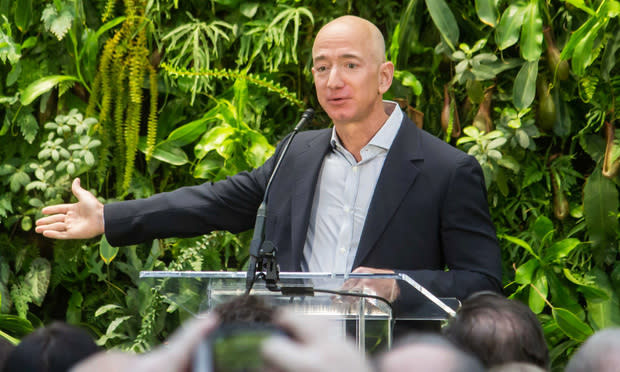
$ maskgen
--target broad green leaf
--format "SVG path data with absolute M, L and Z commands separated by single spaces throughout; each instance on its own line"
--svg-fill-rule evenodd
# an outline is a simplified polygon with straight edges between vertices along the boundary
M 601 75 L 605 81 L 609 81 L 611 72 L 616 65 L 616 54 L 620 46 L 620 32 L 616 32 L 614 36 L 609 40 L 607 45 L 605 48 L 601 63 Z
M 561 60 L 567 60 L 571 58 L 576 47 L 578 43 L 582 41 L 586 34 L 590 32 L 591 30 L 599 21 L 597 17 L 591 17 L 578 29 L 573 33 L 571 35 L 569 39 L 564 46 L 561 52 L 560 56 Z
M 41 306 L 49 285 L 51 273 L 51 265 L 47 259 L 39 257 L 33 260 L 25 277 L 23 286 L 29 290 L 32 296 L 31 298 L 32 302 L 38 306 Z
M 124 21 L 125 21 L 126 17 L 125 16 L 121 16 L 113 19 L 109 21 L 104 24 L 97 30 L 95 35 L 97 39 L 104 33 L 113 28 Z
M 30 321 L 11 314 L 0 314 L 0 329 L 20 337 L 24 336 L 30 333 L 34 330 L 32 325 Z
M 72 291 L 71 297 L 69 299 L 67 308 L 66 313 L 66 321 L 71 324 L 79 325 L 82 319 L 82 308 L 83 298 L 82 294 L 78 291 Z
M 543 39 L 542 26 L 542 21 L 538 6 L 538 0 L 531 0 L 526 9 L 524 15 L 524 22 L 522 26 L 521 33 L 520 51 L 523 58 L 527 61 L 538 62 L 542 52 L 542 43 Z
M 206 156 L 206 154 L 213 150 L 218 150 L 228 138 L 236 134 L 237 130 L 229 126 L 222 126 L 217 126 L 211 129 L 206 133 L 203 136 L 199 142 L 194 148 L 195 155 L 199 160 Z
M 575 248 L 581 243 L 579 239 L 572 238 L 568 238 L 555 242 L 552 246 L 547 249 L 543 255 L 543 260 L 547 262 L 552 262 L 564 258 Z
M 255 15 L 259 7 L 259 3 L 249 3 L 243 2 L 240 7 L 240 11 L 245 17 L 249 18 L 253 18 Z
M 538 259 L 540 259 L 538 255 L 537 255 L 529 244 L 521 239 L 511 236 L 503 234 L 498 234 L 498 238 L 504 239 L 519 246 L 523 248 L 531 254 Z
M 53 75 L 38 79 L 26 87 L 22 93 L 21 99 L 22 105 L 29 105 L 37 98 L 41 95 L 49 91 L 59 84 L 63 82 L 70 82 L 79 81 L 76 77 L 68 75 Z
M 543 310 L 545 306 L 545 300 L 548 295 L 548 283 L 545 274 L 544 270 L 537 270 L 535 274 L 535 278 L 529 290 L 529 299 L 528 303 L 530 308 L 535 314 L 539 314 Z
M 439 31 L 444 42 L 454 51 L 458 45 L 459 33 L 459 29 L 455 18 L 452 12 L 444 0 L 425 0 L 429 13 L 435 25 Z
M 251 131 L 247 133 L 250 140 L 250 146 L 244 153 L 247 162 L 251 167 L 255 168 L 261 165 L 273 154 L 274 150 L 273 146 L 271 145 L 263 135 L 255 131 Z
M 523 1 L 519 1 L 512 4 L 506 9 L 502 15 L 499 23 L 495 30 L 495 38 L 498 49 L 503 50 L 517 43 L 519 39 L 519 32 L 524 21 L 524 16 L 526 5 Z
M 122 310 L 124 308 L 119 305 L 115 304 L 107 304 L 109 305 L 104 305 L 98 308 L 95 313 L 95 317 L 98 317 L 110 311 L 115 310 Z
M 239 121 L 243 121 L 244 117 L 244 111 L 246 108 L 248 100 L 248 91 L 247 82 L 244 78 L 240 78 L 235 81 L 233 87 L 234 93 L 234 97 L 233 101 L 236 109 L 236 119 Z
M 32 0 L 20 0 L 19 5 L 15 7 L 15 11 L 14 20 L 15 24 L 19 30 L 24 34 L 32 20 L 32 12 L 33 8 L 32 4 Z
M 153 158 L 154 158 L 163 162 L 177 166 L 183 165 L 189 163 L 189 159 L 186 153 L 179 147 L 177 147 L 170 143 L 164 142 L 155 146 L 152 154 Z
M 498 0 L 476 0 L 475 3 L 476 10 L 479 18 L 482 22 L 492 27 L 495 27 L 499 18 L 499 12 L 497 8 L 497 4 Z
M 594 10 L 589 7 L 585 4 L 584 0 L 564 0 L 566 1 L 566 3 L 570 4 L 579 9 L 587 13 L 592 16 L 596 14 Z
M 542 243 L 545 240 L 550 238 L 549 234 L 553 232 L 554 228 L 553 222 L 550 219 L 543 215 L 540 215 L 534 222 L 530 229 L 537 240 Z
M 32 220 L 30 216 L 24 216 L 21 220 L 21 227 L 23 231 L 30 231 L 32 227 Z
M 590 239 L 593 243 L 594 257 L 595 261 L 601 262 L 606 254 L 607 250 L 612 248 L 614 244 L 617 244 L 616 237 L 616 232 L 618 229 L 618 219 L 616 216 L 619 206 L 619 200 L 618 189 L 612 181 L 602 176 L 600 166 L 587 178 L 584 190 L 584 215 L 589 234 Z
M 582 321 L 574 314 L 570 311 L 562 308 L 552 308 L 552 315 L 562 332 L 572 339 L 578 341 L 585 341 L 593 332 L 589 325 Z
M 106 265 L 109 265 L 116 256 L 120 248 L 111 246 L 107 240 L 104 233 L 102 236 L 100 241 L 99 254 L 101 258 Z
M 152 154 L 153 158 L 166 163 L 178 166 L 188 163 L 189 161 L 187 154 L 179 147 L 173 143 L 166 140 L 157 144 L 154 148 Z M 146 153 L 146 140 L 145 135 L 139 138 L 138 148 L 142 153 Z
M 201 159 L 198 163 L 194 169 L 193 173 L 193 177 L 201 179 L 211 179 L 218 170 L 224 165 L 224 161 L 221 157 L 208 154 L 208 155 Z
M 540 266 L 540 262 L 538 259 L 532 258 L 525 263 L 518 267 L 515 274 L 515 282 L 522 284 L 530 284 L 534 279 L 534 275 L 536 271 Z
M 596 59 L 600 50 L 599 48 L 594 48 L 594 43 L 598 36 L 599 32 L 607 23 L 606 21 L 602 21 L 595 24 L 593 28 L 580 40 L 578 42 L 572 55 L 571 66 L 574 73 L 578 76 L 583 76 L 587 67 Z
M 588 319 L 595 330 L 611 327 L 620 327 L 620 301 L 618 295 L 614 290 L 605 272 L 595 267 L 590 273 L 594 278 L 594 282 L 597 288 L 603 291 L 609 296 L 606 300 L 596 296 L 590 296 L 584 292 L 586 300 L 588 313 Z
M 205 133 L 207 127 L 208 121 L 203 117 L 181 126 L 172 131 L 168 137 L 164 142 L 169 142 L 177 146 L 184 146 L 192 142 Z
M 536 81 L 538 74 L 538 61 L 534 61 L 532 62 L 526 62 L 519 71 L 515 79 L 513 89 L 513 102 L 516 107 L 520 109 L 524 109 L 530 106 L 535 98 L 536 88 Z

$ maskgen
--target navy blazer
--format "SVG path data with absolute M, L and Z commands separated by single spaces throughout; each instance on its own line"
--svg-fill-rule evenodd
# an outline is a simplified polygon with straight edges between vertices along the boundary
M 409 118 L 404 117 L 401 127 L 388 153 L 371 201 L 353 267 L 364 266 L 390 269 L 406 273 L 437 296 L 464 299 L 471 293 L 481 290 L 501 291 L 501 260 L 499 247 L 489 213 L 482 170 L 475 159 L 415 126 Z M 262 166 L 250 172 L 243 172 L 219 182 L 181 188 L 171 192 L 158 194 L 146 199 L 107 204 L 104 211 L 106 236 L 111 245 L 127 245 L 155 238 L 193 236 L 216 230 L 243 231 L 253 227 L 256 211 L 262 200 L 266 184 L 281 149 L 279 145 L 275 155 Z M 282 271 L 299 271 L 317 178 L 325 155 L 330 149 L 331 129 L 300 132 L 293 140 L 269 191 L 265 237 L 278 247 L 277 257 Z M 414 290 L 401 287 L 401 295 L 395 305 L 397 311 L 410 308 L 425 299 Z

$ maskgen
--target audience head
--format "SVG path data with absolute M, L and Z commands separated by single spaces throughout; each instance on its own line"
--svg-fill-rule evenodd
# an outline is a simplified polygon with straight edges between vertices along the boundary
M 485 370 L 482 364 L 472 356 L 460 350 L 445 338 L 437 334 L 411 334 L 399 340 L 390 351 L 380 356 L 377 363 L 379 371 L 392 372 L 397 372 L 434 371 L 455 372 L 459 371 L 468 372 L 481 372 Z
M 487 291 L 474 294 L 465 300 L 455 316 L 442 331 L 448 339 L 464 350 L 477 356 L 488 368 L 511 362 L 522 362 L 531 363 L 545 369 L 549 367 L 549 352 L 540 323 L 533 312 L 523 303 L 508 299 L 496 293 Z
M 40 372 L 54 372 L 67 371 L 75 364 L 100 350 L 99 349 L 90 334 L 81 328 L 60 322 L 55 322 L 50 325 L 36 330 L 22 339 L 21 341 L 9 355 L 4 366 L 3 372 L 23 371 Z
M 489 372 L 545 372 L 546 370 L 536 365 L 530 363 L 520 362 L 511 362 L 505 364 L 497 365 L 489 369 Z
M 215 307 L 213 311 L 217 314 L 221 324 L 242 322 L 247 323 L 270 323 L 272 322 L 275 310 L 271 305 L 267 304 L 262 297 L 249 295 L 234 297 L 234 298 Z
M 579 349 L 573 356 L 566 367 L 565 372 L 607 372 L 618 371 L 620 364 L 620 328 L 612 328 L 599 331 L 590 337 Z

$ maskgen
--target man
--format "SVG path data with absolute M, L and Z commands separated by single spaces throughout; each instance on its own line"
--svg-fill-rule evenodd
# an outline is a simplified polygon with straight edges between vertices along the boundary
M 269 191 L 265 235 L 278 249 L 277 258 L 283 271 L 406 273 L 438 296 L 463 298 L 479 289 L 501 291 L 501 264 L 499 250 L 488 210 L 482 172 L 476 160 L 416 127 L 394 102 L 383 101 L 382 96 L 391 86 L 394 66 L 385 60 L 385 45 L 381 32 L 371 23 L 355 16 L 343 16 L 325 25 L 318 33 L 313 46 L 313 74 L 319 102 L 332 120 L 335 128 L 300 133 L 292 142 Z M 263 198 L 266 184 L 282 149 L 278 147 L 274 156 L 258 169 L 240 173 L 224 181 L 183 188 L 146 199 L 102 205 L 75 180 L 72 188 L 79 202 L 43 208 L 43 213 L 53 215 L 38 220 L 36 231 L 50 238 L 88 238 L 104 233 L 111 244 L 126 245 L 154 238 L 197 235 L 220 229 L 239 232 L 253 227 L 256 211 Z M 347 287 L 366 287 L 395 303 L 396 310 L 408 309 L 424 300 L 415 290 L 406 289 L 391 279 L 348 281 Z

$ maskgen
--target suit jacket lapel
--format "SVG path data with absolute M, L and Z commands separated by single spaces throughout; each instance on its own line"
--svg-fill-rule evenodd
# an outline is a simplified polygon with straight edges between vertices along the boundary
M 423 159 L 420 143 L 420 134 L 418 129 L 409 118 L 405 117 L 397 135 L 388 153 L 374 192 L 365 222 L 357 253 L 354 261 L 353 268 L 358 267 L 377 242 L 395 212 L 416 178 L 419 171 L 413 161 Z
M 307 147 L 296 154 L 295 163 L 296 170 L 295 175 L 294 190 L 291 203 L 291 244 L 292 262 L 297 266 L 296 270 L 301 270 L 301 262 L 303 249 L 307 232 L 314 194 L 320 169 L 324 158 L 330 148 L 331 129 L 322 131 L 319 135 L 305 145 Z

